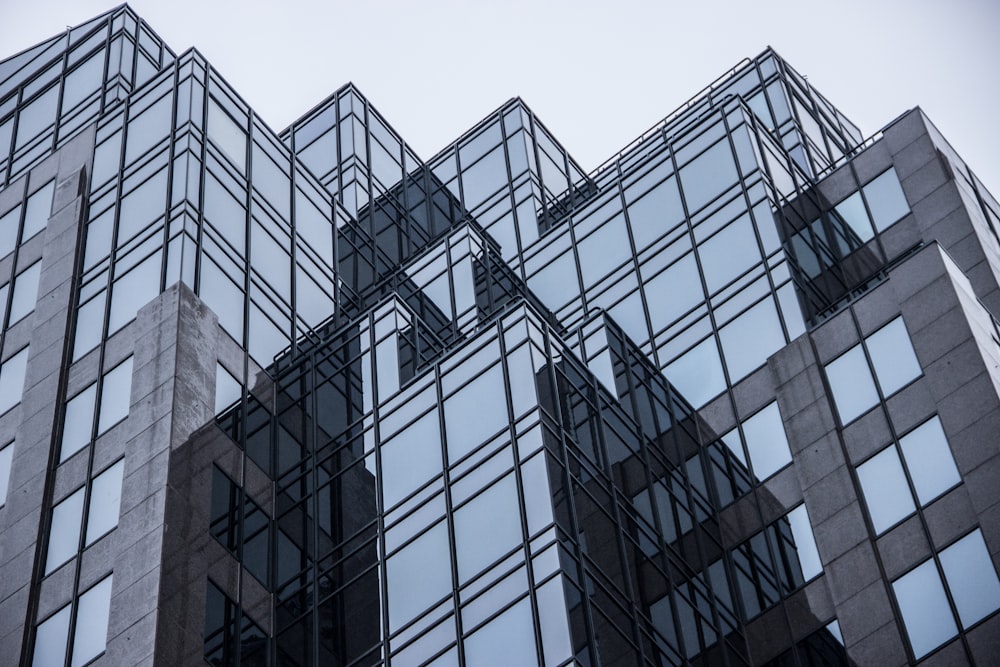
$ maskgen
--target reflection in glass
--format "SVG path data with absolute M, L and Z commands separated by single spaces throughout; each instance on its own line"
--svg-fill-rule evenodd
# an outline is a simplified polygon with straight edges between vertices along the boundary
M 727 227 L 699 245 L 698 251 L 708 292 L 712 294 L 761 260 L 753 225 L 749 214 L 745 214 L 731 223 Z
M 522 540 L 518 497 L 513 473 L 508 475 L 455 512 L 454 517 L 459 583 L 464 582 L 506 553 Z
M 895 169 L 891 168 L 864 186 L 863 190 L 873 217 L 876 229 L 882 231 L 897 221 L 910 211 L 904 194 L 902 190 Z
M 957 469 L 939 419 L 935 416 L 900 439 L 900 446 L 919 501 L 922 506 L 927 504 L 942 493 L 960 482 L 961 478 Z
M 916 358 L 902 318 L 898 317 L 866 338 L 866 343 L 878 381 L 884 396 L 889 396 L 921 374 L 921 368 Z
M 826 372 L 841 421 L 845 426 L 877 403 L 879 399 L 862 347 L 858 344 L 824 367 Z
M 495 365 L 487 371 L 444 401 L 448 457 L 449 462 L 453 463 L 466 455 L 508 423 L 507 406 L 501 365 Z
M 942 584 L 933 560 L 929 560 L 894 582 L 892 586 L 903 617 L 904 624 L 914 654 L 917 660 L 958 633 Z
M 874 236 L 874 232 L 868 218 L 860 192 L 856 192 L 835 206 L 835 211 L 848 225 L 862 242 L 866 242 Z
M 909 515 L 916 509 L 895 447 L 890 446 L 861 465 L 857 467 L 857 473 L 875 532 L 879 534 Z
M 386 578 L 389 612 L 389 632 L 394 632 L 447 594 L 452 590 L 450 559 L 446 524 L 442 521 L 386 561 Z
M 778 350 L 785 344 L 785 338 L 773 299 L 768 297 L 722 328 L 719 333 L 731 382 L 736 382 L 766 362 L 767 358 Z
M 392 507 L 442 470 L 438 412 L 433 410 L 393 437 L 383 445 L 381 451 L 383 507 L 387 509 Z
M 977 529 L 941 552 L 940 558 L 946 581 L 956 606 L 963 628 L 968 628 L 1000 607 L 1000 582 L 997 577 L 997 573 L 986 546 L 981 530 Z
M 667 366 L 664 370 L 664 374 L 671 383 L 676 386 L 686 399 L 696 408 L 703 405 L 725 388 L 725 380 L 714 337 L 709 337 Z
M 526 598 L 515 605 L 479 629 L 465 640 L 465 647 L 467 663 L 479 667 L 507 667 L 513 665 L 528 667 L 538 664 L 533 629 L 530 601 Z

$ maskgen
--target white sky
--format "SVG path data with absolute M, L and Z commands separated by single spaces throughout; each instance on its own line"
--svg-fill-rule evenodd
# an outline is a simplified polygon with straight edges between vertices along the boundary
M 195 45 L 274 129 L 280 130 L 348 80 L 355 83 L 422 158 L 428 158 L 510 97 L 521 96 L 588 172 L 743 58 L 771 45 L 868 135 L 913 106 L 920 105 L 994 194 L 1000 196 L 1000 132 L 995 121 L 1000 89 L 1000 3 L 996 0 L 685 0 L 508 0 L 502 3 L 449 0 L 135 0 L 131 4 L 178 53 Z M 10 55 L 114 6 L 107 0 L 0 0 L 0 58 Z

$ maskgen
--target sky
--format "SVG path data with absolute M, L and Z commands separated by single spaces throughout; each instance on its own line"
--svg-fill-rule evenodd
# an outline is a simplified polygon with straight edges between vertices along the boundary
M 449 0 L 134 0 L 131 5 L 177 53 L 195 45 L 273 129 L 281 130 L 343 84 L 352 80 L 422 158 L 430 157 L 509 98 L 519 95 L 584 168 L 589 172 L 733 66 L 770 45 L 869 136 L 905 111 L 919 105 L 990 190 L 1000 197 L 1000 132 L 996 111 L 1000 97 L 1000 3 L 995 0 L 747 0 L 683 2 L 672 0 L 510 0 L 493 2 Z M 0 58 L 10 55 L 113 7 L 114 0 L 0 0 Z

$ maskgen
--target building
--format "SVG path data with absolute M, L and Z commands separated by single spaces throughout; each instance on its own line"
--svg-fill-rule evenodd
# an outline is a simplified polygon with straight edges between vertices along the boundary
M 771 49 L 741 63 L 591 174 L 583 171 L 520 99 L 509 101 L 429 161 L 421 161 L 353 86 L 345 86 L 279 134 L 270 129 L 196 50 L 176 54 L 126 5 L 0 62 L 0 651 L 11 664 L 414 665 L 684 665 L 988 664 L 1000 651 L 1000 333 L 1000 207 L 918 108 L 905 113 L 868 139 Z

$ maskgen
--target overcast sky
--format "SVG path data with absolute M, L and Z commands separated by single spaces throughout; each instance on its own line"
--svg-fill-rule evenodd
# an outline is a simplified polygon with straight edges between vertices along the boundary
M 588 172 L 739 61 L 771 45 L 869 136 L 907 109 L 920 105 L 995 195 L 1000 195 L 1000 130 L 996 121 L 1000 85 L 1000 3 L 996 0 L 785 0 L 731 1 L 554 0 L 478 2 L 451 0 L 283 0 L 135 0 L 131 4 L 178 53 L 195 45 L 274 129 L 280 130 L 344 83 L 352 80 L 424 159 L 430 156 L 510 97 L 521 96 Z M 114 6 L 100 0 L 0 0 L 0 58 L 14 53 Z

